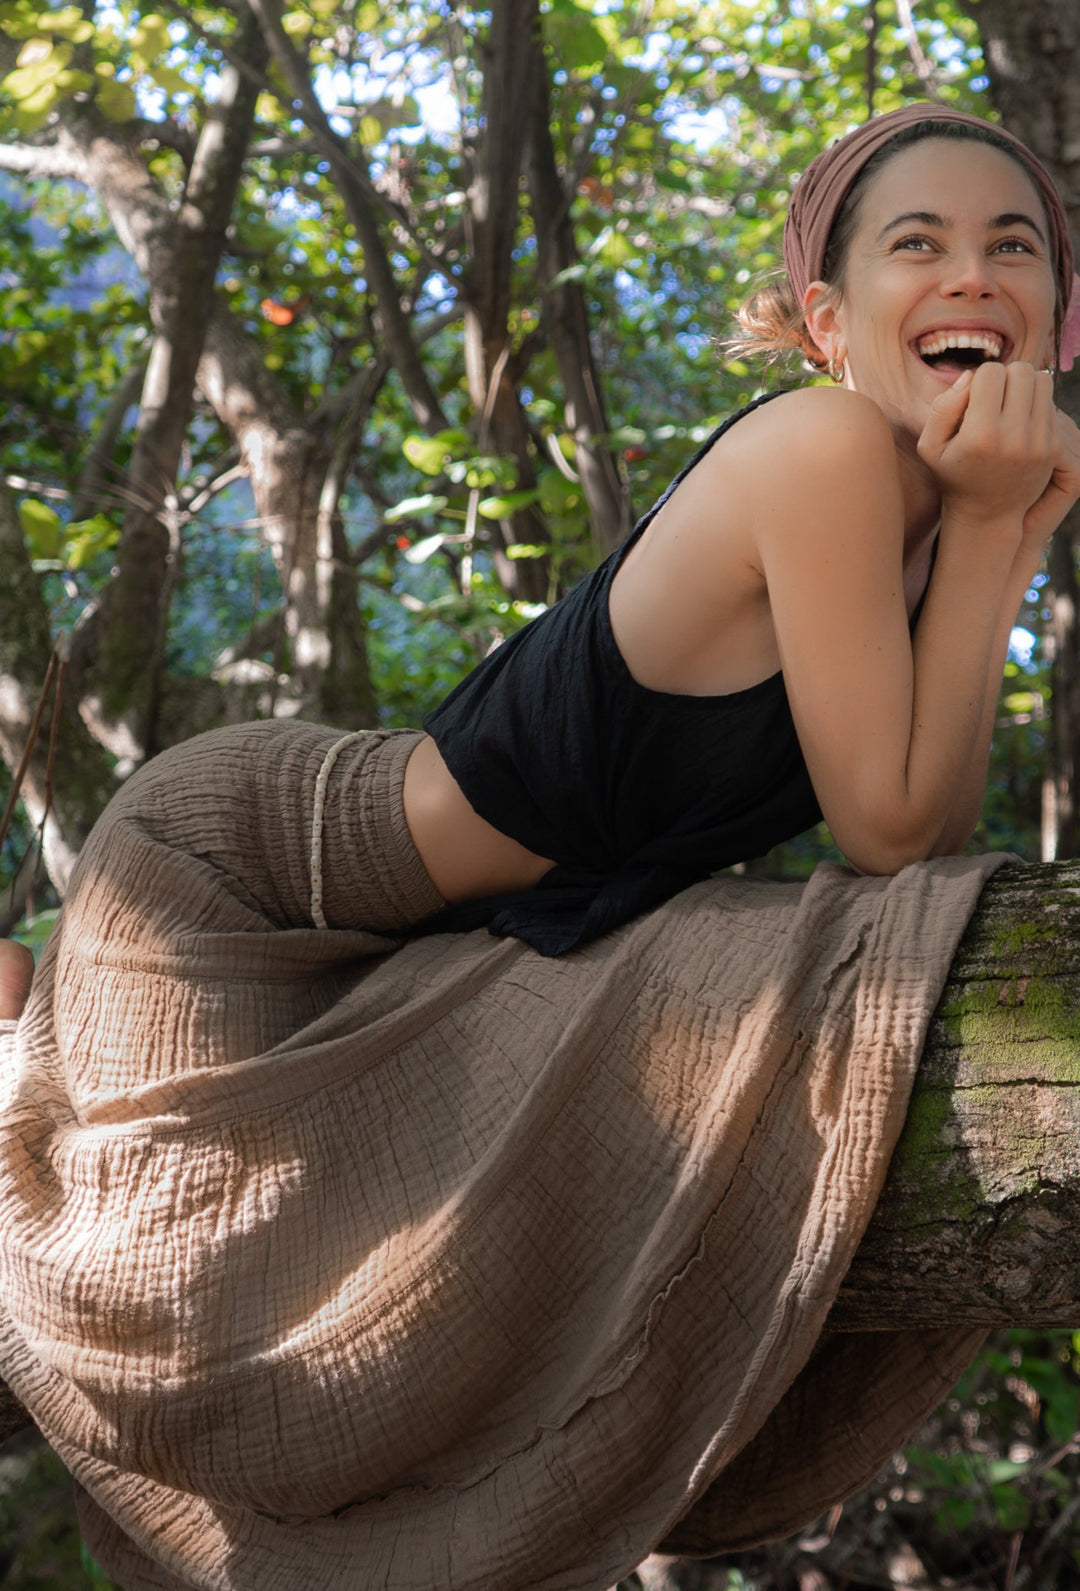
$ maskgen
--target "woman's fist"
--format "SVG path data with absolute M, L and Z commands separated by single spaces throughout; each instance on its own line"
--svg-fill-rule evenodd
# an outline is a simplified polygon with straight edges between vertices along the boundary
M 942 493 L 943 511 L 953 521 L 979 526 L 1012 524 L 1018 531 L 1029 510 L 1043 498 L 1053 475 L 1060 446 L 1051 377 L 1022 361 L 1007 365 L 989 361 L 972 372 L 966 372 L 934 401 L 918 444 L 919 455 L 932 472 Z

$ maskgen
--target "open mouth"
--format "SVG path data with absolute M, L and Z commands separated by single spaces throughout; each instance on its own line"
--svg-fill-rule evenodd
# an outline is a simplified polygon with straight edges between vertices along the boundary
M 975 368 L 989 361 L 1002 361 L 1006 352 L 1005 338 L 995 333 L 980 330 L 971 332 L 951 331 L 938 331 L 927 333 L 916 340 L 915 349 L 922 361 L 942 374 L 958 374 L 965 370 Z

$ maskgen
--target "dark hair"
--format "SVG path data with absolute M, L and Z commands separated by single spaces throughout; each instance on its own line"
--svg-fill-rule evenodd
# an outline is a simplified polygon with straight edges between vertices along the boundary
M 826 361 L 810 337 L 803 313 L 785 272 L 781 268 L 767 274 L 735 314 L 740 330 L 724 340 L 724 350 L 732 355 L 765 356 L 770 366 L 797 352 L 803 361 L 818 371 L 826 369 Z M 822 278 L 839 296 L 849 249 L 856 230 L 861 199 L 870 180 L 894 156 L 926 139 L 977 142 L 1005 153 L 1033 181 L 1030 171 L 1011 143 L 990 127 L 933 119 L 916 122 L 896 133 L 867 160 L 847 193 L 830 231 L 823 262 Z M 1055 331 L 1059 334 L 1065 308 L 1058 292 L 1055 314 Z M 1051 226 L 1039 195 L 1049 231 Z

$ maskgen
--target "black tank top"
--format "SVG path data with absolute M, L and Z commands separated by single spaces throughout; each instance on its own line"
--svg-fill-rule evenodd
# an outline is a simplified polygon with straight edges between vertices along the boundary
M 620 548 L 554 606 L 497 648 L 423 722 L 472 807 L 493 826 L 558 865 L 532 890 L 464 902 L 419 925 L 427 932 L 489 927 L 496 934 L 518 936 L 545 955 L 556 955 L 599 936 L 720 868 L 761 854 L 815 824 L 821 815 L 799 746 L 781 673 L 731 695 L 702 697 L 653 691 L 634 680 L 616 645 L 607 609 L 611 583 L 623 559 L 682 480 L 725 432 L 745 414 L 782 394 L 771 393 L 749 404 L 714 431 Z

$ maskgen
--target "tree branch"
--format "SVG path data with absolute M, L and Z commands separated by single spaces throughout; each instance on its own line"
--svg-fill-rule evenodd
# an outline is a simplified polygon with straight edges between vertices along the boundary
M 106 494 L 106 484 L 110 470 L 115 470 L 114 455 L 125 415 L 139 399 L 146 373 L 147 359 L 143 358 L 135 363 L 123 376 L 110 401 L 100 426 L 82 465 L 72 504 L 71 517 L 76 521 L 84 519 L 96 512 Z

